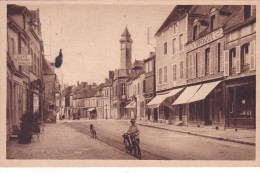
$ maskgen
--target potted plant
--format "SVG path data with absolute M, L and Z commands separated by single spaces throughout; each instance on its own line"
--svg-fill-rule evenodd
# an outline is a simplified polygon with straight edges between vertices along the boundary
M 32 131 L 33 127 L 34 119 L 31 113 L 29 112 L 25 113 L 21 118 L 20 129 L 21 129 L 19 134 L 18 135 L 18 143 L 22 144 L 26 144 L 31 143 L 32 135 Z

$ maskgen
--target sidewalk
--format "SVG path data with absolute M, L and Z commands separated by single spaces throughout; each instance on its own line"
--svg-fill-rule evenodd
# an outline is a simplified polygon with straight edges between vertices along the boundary
M 8 142 L 7 146 L 6 155 L 6 159 L 53 159 L 60 160 L 67 159 L 65 160 L 74 159 L 78 159 L 76 160 L 85 159 L 98 159 L 107 160 L 119 159 L 117 160 L 126 159 L 134 159 L 131 155 L 127 154 L 112 147 L 90 137 L 89 135 L 75 131 L 75 130 L 64 125 L 63 122 L 58 122 L 55 124 L 45 124 L 44 132 L 40 133 L 40 142 L 37 138 L 37 136 L 33 136 L 33 141 L 29 144 L 18 144 L 17 140 Z
M 216 139 L 219 140 L 223 140 L 233 142 L 241 143 L 251 145 L 255 145 L 256 143 L 256 130 L 238 129 L 236 132 L 235 129 L 225 129 L 227 130 L 222 129 L 216 130 L 215 128 L 211 127 L 200 127 L 182 126 L 178 126 L 170 125 L 163 123 L 158 123 L 147 121 L 137 121 L 137 124 L 143 126 L 161 129 L 178 132 L 183 133 L 210 138 Z
M 227 141 L 239 143 L 251 145 L 256 145 L 256 133 L 255 129 L 238 129 L 236 132 L 235 129 L 225 129 L 227 130 L 222 129 L 216 130 L 215 128 L 211 127 L 201 127 L 185 126 L 181 126 L 169 125 L 164 123 L 154 122 L 148 121 L 138 120 L 135 122 L 139 125 L 154 128 L 160 129 L 177 132 L 204 137 L 210 138 L 218 140 L 222 140 Z M 127 122 L 130 120 L 114 120 L 117 121 L 122 121 Z

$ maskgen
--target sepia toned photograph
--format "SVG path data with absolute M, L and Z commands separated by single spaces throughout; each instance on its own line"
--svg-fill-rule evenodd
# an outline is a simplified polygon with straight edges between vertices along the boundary
M 257 152 L 256 83 L 257 53 L 256 32 L 257 28 L 256 19 L 257 5 L 251 3 L 240 5 L 219 4 L 197 5 L 188 4 L 118 3 L 53 3 L 47 1 L 39 3 L 21 2 L 6 3 L 6 24 L 2 23 L 6 30 L 5 48 L 6 64 L 5 62 L 6 97 L 3 103 L 6 105 L 5 126 L 6 161 L 46 161 L 50 160 L 83 161 L 135 161 L 135 163 L 146 161 L 185 161 L 242 161 L 253 162 L 258 160 Z

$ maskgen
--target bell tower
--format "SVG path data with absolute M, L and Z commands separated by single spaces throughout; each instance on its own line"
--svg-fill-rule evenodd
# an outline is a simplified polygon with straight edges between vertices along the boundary
M 126 26 L 124 31 L 121 35 L 120 43 L 121 49 L 120 47 L 121 51 L 120 68 L 123 69 L 131 69 L 132 53 L 131 55 L 132 49 L 132 44 L 133 42 L 131 38 L 131 34 L 129 32 L 127 28 L 127 26 Z

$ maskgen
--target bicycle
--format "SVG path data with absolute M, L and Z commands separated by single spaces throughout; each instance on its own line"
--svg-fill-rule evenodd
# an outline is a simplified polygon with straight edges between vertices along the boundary
M 137 140 L 129 134 L 128 133 L 124 133 L 122 136 L 124 139 L 123 140 L 125 147 L 127 153 L 132 154 L 134 150 L 134 154 L 133 155 L 137 158 L 141 160 L 141 152 L 139 144 Z

